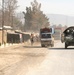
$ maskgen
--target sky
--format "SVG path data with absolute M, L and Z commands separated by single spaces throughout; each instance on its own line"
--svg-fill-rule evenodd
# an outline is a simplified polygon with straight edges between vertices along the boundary
M 74 16 L 74 0 L 37 0 L 38 3 L 41 3 L 41 12 L 42 10 L 44 14 L 61 14 L 70 16 Z M 25 11 L 27 5 L 27 7 L 31 6 L 31 4 L 29 3 L 35 1 L 33 0 L 18 0 L 18 4 L 19 6 L 17 12 L 20 12 Z

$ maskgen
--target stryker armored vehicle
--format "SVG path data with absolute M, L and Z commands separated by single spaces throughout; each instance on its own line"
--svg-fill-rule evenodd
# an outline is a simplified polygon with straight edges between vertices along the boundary
M 68 27 L 61 35 L 61 41 L 62 43 L 65 42 L 65 48 L 66 50 L 68 46 L 74 46 L 74 26 L 70 26 L 72 27 Z

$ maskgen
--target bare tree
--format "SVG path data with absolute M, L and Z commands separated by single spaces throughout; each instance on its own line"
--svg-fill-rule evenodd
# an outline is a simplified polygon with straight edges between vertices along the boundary
M 4 12 L 5 16 L 4 14 L 5 20 L 5 24 L 10 26 L 14 26 L 11 24 L 13 24 L 13 20 L 15 11 L 16 10 L 18 6 L 17 5 L 17 0 L 7 0 L 3 1 L 5 2 L 5 12 L 4 10 L 5 14 Z
M 2 25 L 2 10 L 0 10 L 0 28 Z

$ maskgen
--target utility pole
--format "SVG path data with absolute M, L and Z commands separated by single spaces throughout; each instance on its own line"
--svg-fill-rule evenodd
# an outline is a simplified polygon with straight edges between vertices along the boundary
M 12 14 L 12 24 L 11 26 L 14 30 L 13 22 L 13 18 L 14 16 Z
M 4 27 L 3 29 L 4 25 L 4 0 L 2 0 L 2 45 L 4 42 Z
M 25 15 L 26 15 L 24 11 L 22 12 L 24 16 L 24 31 L 25 29 Z

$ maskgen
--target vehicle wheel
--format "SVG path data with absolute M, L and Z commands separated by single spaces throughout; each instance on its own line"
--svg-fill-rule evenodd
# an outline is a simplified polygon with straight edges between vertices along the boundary
M 51 44 L 51 47 L 54 47 L 54 44 Z
M 41 44 L 42 47 L 45 47 L 45 45 Z
M 52 47 L 53 47 L 52 43 L 51 46 Z
M 67 49 L 67 44 L 65 42 L 65 49 Z

